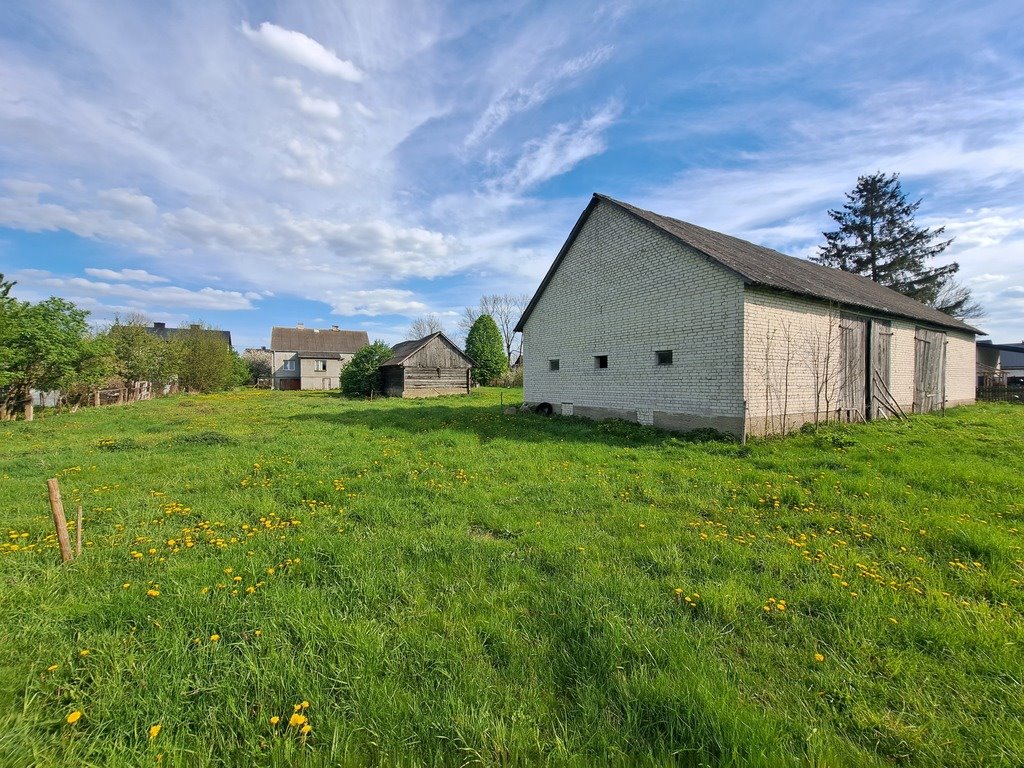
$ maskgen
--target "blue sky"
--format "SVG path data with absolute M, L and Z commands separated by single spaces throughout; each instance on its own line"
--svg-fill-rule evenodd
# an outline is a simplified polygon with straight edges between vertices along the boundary
M 1017 2 L 739 2 L 631 1 L 462 3 L 398 1 L 156 3 L 12 0 L 0 21 L 0 271 L 17 279 L 20 299 L 66 296 L 90 310 L 97 324 L 134 312 L 171 325 L 201 320 L 231 331 L 237 347 L 267 345 L 272 324 L 342 325 L 393 342 L 405 337 L 411 318 L 433 311 L 453 330 L 460 310 L 490 292 L 532 293 L 594 190 L 796 255 L 811 255 L 858 174 L 901 172 L 905 191 L 924 200 L 917 219 L 957 238 L 947 253 L 988 312 L 978 323 L 998 341 L 1024 340 L 1024 6 Z

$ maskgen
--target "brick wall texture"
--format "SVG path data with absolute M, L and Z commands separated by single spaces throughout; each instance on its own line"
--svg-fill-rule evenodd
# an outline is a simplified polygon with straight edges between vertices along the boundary
M 597 418 L 620 418 L 681 430 L 709 427 L 732 433 L 766 434 L 791 430 L 838 406 L 839 311 L 822 302 L 744 286 L 742 278 L 605 202 L 595 207 L 530 315 L 524 330 L 524 400 L 531 404 L 549 402 L 556 411 Z M 949 405 L 974 401 L 974 336 L 947 330 L 946 397 Z M 892 394 L 908 414 L 913 405 L 915 322 L 892 319 L 891 384 Z M 657 365 L 658 350 L 672 350 L 672 365 Z M 608 368 L 598 368 L 596 357 L 607 356 Z

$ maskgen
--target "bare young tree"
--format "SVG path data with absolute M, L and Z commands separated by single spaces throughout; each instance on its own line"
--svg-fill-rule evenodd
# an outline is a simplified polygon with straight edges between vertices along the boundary
M 438 332 L 445 332 L 442 322 L 437 315 L 431 314 L 418 317 L 411 324 L 408 334 L 410 339 L 419 339 Z
M 830 305 L 828 311 L 825 328 L 815 324 L 807 335 L 808 354 L 806 361 L 814 384 L 815 408 L 815 424 L 819 423 L 822 413 L 826 424 L 831 419 L 833 405 L 839 396 L 841 380 L 840 318 L 836 308 Z
M 482 296 L 477 307 L 466 307 L 459 321 L 459 329 L 463 336 L 468 333 L 469 329 L 480 315 L 488 314 L 493 317 L 501 333 L 506 354 L 511 365 L 522 353 L 522 337 L 514 330 L 528 303 L 530 297 L 525 294 L 494 294 Z

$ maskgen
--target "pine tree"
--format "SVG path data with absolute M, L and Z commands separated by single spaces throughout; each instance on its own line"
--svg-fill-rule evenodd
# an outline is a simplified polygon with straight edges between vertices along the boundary
M 944 226 L 933 230 L 916 226 L 915 215 L 922 201 L 909 203 L 900 186 L 899 175 L 879 173 L 859 177 L 855 189 L 846 194 L 847 201 L 841 210 L 829 210 L 829 214 L 838 226 L 837 230 L 823 233 L 826 243 L 812 260 L 820 264 L 859 274 L 910 297 L 956 316 L 977 316 L 981 308 L 971 300 L 969 288 L 954 281 L 960 265 L 956 262 L 936 267 L 927 266 L 931 260 L 938 256 L 952 243 L 952 239 L 943 240 Z
M 10 290 L 16 285 L 16 281 L 6 281 L 3 273 L 0 273 L 0 299 L 5 299 L 9 298 Z
M 465 350 L 467 355 L 475 362 L 472 371 L 473 380 L 483 385 L 489 384 L 508 371 L 508 362 L 501 333 L 492 316 L 488 314 L 482 314 L 474 322 L 467 333 Z

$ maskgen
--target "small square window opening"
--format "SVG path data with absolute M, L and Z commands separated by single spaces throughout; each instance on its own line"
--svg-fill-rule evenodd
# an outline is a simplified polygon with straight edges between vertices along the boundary
M 595 368 L 600 369 L 608 369 L 608 355 L 601 355 L 599 356 L 595 356 Z
M 549 359 L 549 371 L 558 371 L 560 368 L 560 363 L 559 359 Z
M 656 352 L 656 361 L 658 366 L 667 366 L 673 364 L 673 350 L 661 350 Z
M 315 360 L 314 365 L 314 371 L 319 372 L 325 372 L 327 369 L 327 360 Z

